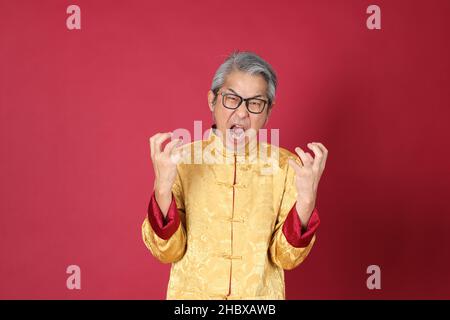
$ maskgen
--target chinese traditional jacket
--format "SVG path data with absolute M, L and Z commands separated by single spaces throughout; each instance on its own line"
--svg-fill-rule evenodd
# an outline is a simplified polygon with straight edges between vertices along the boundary
M 170 279 L 168 284 L 167 299 L 285 299 L 284 270 L 290 270 L 301 264 L 308 255 L 316 239 L 315 232 L 320 222 L 316 207 L 304 231 L 301 226 L 301 222 L 295 206 L 297 197 L 295 182 L 295 172 L 287 162 L 290 157 L 302 166 L 300 158 L 286 150 L 266 143 L 247 144 L 244 152 L 230 151 L 224 147 L 220 137 L 213 130 L 207 140 L 199 140 L 183 146 L 188 152 L 185 162 L 177 164 L 177 177 L 172 189 L 172 201 L 165 219 L 152 193 L 147 214 L 142 226 L 143 241 L 154 257 L 163 263 L 171 263 Z M 261 150 L 269 152 L 264 158 L 260 156 Z

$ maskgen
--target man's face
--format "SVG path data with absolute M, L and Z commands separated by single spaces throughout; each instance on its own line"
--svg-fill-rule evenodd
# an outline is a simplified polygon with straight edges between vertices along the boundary
M 225 139 L 223 141 L 225 146 L 233 146 L 243 143 L 248 143 L 248 134 L 251 128 L 255 133 L 266 124 L 270 113 L 269 108 L 267 103 L 262 113 L 256 114 L 248 112 L 244 101 L 237 109 L 229 109 L 225 107 L 222 102 L 222 92 L 227 93 L 236 94 L 245 99 L 254 97 L 268 101 L 267 93 L 267 84 L 264 78 L 260 75 L 251 75 L 247 73 L 239 71 L 234 71 L 227 76 L 224 84 L 219 91 L 215 104 L 213 106 L 214 95 L 211 89 L 208 93 L 208 99 L 209 105 L 214 117 L 217 128 Z

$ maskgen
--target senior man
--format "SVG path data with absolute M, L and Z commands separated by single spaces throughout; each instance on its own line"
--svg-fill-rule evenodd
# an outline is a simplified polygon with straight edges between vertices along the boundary
M 283 148 L 259 141 L 254 142 L 255 133 L 265 126 L 275 105 L 276 75 L 272 67 L 258 55 L 250 52 L 233 52 L 217 70 L 208 93 L 208 102 L 214 121 L 210 135 L 205 139 L 182 145 L 179 139 L 173 139 L 162 148 L 163 143 L 173 136 L 171 132 L 159 133 L 150 138 L 151 157 L 155 173 L 154 188 L 142 229 L 144 243 L 155 257 L 163 263 L 172 263 L 166 299 L 285 299 L 284 271 L 297 267 L 308 255 L 316 239 L 315 233 L 320 222 L 316 205 L 317 190 L 319 181 L 324 169 L 328 151 L 321 143 L 309 143 L 308 148 L 314 153 L 314 157 L 299 147 L 294 148 L 298 156 Z M 193 160 L 197 150 L 203 151 L 201 164 Z M 208 161 L 206 154 L 210 155 L 215 161 Z M 271 165 L 273 170 L 266 171 Z M 271 152 L 260 152 L 267 149 Z

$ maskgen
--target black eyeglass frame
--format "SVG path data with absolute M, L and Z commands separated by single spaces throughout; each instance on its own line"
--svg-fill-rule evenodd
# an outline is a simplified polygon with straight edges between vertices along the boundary
M 252 97 L 244 99 L 244 98 L 234 93 L 229 93 L 221 92 L 222 100 L 222 104 L 225 108 L 233 110 L 238 109 L 240 105 L 244 102 L 247 110 L 251 113 L 256 114 L 261 114 L 265 109 L 267 105 L 270 105 L 270 101 L 266 101 L 265 99 L 256 98 Z M 264 102 L 264 105 L 260 112 L 255 112 L 250 110 L 249 107 L 249 100 L 256 100 Z M 231 108 L 225 105 L 225 96 L 233 96 L 239 98 L 239 102 L 235 108 Z

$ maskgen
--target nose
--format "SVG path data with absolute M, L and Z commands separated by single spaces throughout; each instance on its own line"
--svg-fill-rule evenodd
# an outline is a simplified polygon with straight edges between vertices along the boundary
M 245 118 L 249 116 L 249 113 L 247 109 L 244 100 L 238 108 L 237 108 L 235 112 L 239 118 Z

